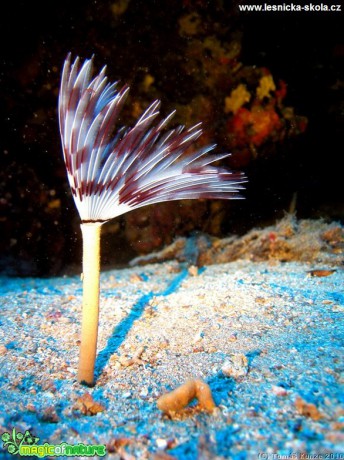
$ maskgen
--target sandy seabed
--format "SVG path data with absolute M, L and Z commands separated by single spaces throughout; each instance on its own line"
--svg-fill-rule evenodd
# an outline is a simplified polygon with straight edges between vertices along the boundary
M 107 452 L 106 458 L 129 460 L 138 459 L 166 460 L 171 459 L 191 460 L 277 458 L 288 455 L 292 458 L 344 459 L 343 350 L 344 277 L 342 270 L 311 263 L 289 262 L 253 262 L 245 260 L 197 268 L 174 260 L 165 262 L 105 272 L 101 276 L 101 307 L 96 371 L 97 381 L 93 389 L 82 386 L 76 380 L 78 360 L 82 286 L 79 276 L 48 279 L 1 279 L 1 322 L 0 339 L 1 399 L 0 432 L 29 432 L 39 438 L 39 444 L 105 444 Z M 201 379 L 209 385 L 217 408 L 211 413 L 201 410 L 196 400 L 180 411 L 167 415 L 156 407 L 159 396 L 176 388 L 191 379 Z M 14 458 L 5 449 L 0 450 L 0 458 Z M 331 269 L 327 272 L 311 272 L 320 269 Z

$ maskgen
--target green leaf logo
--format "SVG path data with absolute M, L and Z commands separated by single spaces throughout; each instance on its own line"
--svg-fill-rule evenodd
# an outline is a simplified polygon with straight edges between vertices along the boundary
M 12 433 L 5 432 L 2 434 L 1 439 L 3 442 L 3 449 L 7 448 L 8 452 L 9 453 L 14 455 L 18 453 L 21 446 L 26 444 L 31 446 L 36 444 L 39 440 L 39 438 L 34 436 L 27 430 L 24 434 L 20 432 L 17 432 L 15 428 L 13 428 Z

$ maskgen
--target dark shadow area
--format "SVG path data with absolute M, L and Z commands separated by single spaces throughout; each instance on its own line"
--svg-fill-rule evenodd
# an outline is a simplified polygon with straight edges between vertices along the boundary
M 125 339 L 133 324 L 142 314 L 145 307 L 151 299 L 157 296 L 167 296 L 176 291 L 181 283 L 188 275 L 187 269 L 183 269 L 173 280 L 167 287 L 166 289 L 160 292 L 151 292 L 142 296 L 133 306 L 130 312 L 119 324 L 115 326 L 106 346 L 97 356 L 95 370 L 95 379 L 98 379 L 102 371 L 112 355 L 116 352 Z

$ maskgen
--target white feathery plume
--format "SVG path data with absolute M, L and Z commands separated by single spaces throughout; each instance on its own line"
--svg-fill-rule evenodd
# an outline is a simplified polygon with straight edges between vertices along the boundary
M 142 115 L 133 127 L 128 129 L 120 129 L 114 134 L 115 125 L 129 90 L 126 85 L 117 91 L 117 83 L 110 84 L 107 80 L 104 67 L 96 77 L 92 79 L 92 59 L 85 60 L 82 65 L 78 56 L 72 64 L 70 54 L 64 64 L 59 100 L 59 120 L 64 156 L 70 185 L 82 222 L 96 221 L 103 222 L 136 208 L 146 205 L 164 201 L 195 198 L 241 198 L 237 193 L 245 180 L 241 173 L 234 173 L 210 165 L 230 154 L 207 155 L 215 146 L 208 146 L 189 154 L 185 154 L 202 133 L 200 123 L 187 129 L 182 126 L 166 131 L 166 126 L 174 114 L 173 112 L 159 123 L 154 125 L 155 120 L 159 113 L 160 101 L 154 101 Z

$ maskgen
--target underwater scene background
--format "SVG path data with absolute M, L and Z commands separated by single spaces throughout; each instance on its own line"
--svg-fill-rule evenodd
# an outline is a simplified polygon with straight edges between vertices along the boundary
M 119 120 L 120 125 L 130 125 L 156 97 L 162 100 L 163 116 L 177 108 L 174 123 L 190 126 L 202 120 L 205 132 L 197 146 L 215 142 L 218 152 L 231 152 L 232 156 L 221 163 L 225 166 L 244 171 L 248 178 L 244 201 L 187 201 L 164 203 L 130 212 L 106 225 L 103 230 L 103 264 L 107 267 L 126 264 L 133 257 L 156 251 L 173 242 L 175 237 L 202 234 L 221 237 L 234 233 L 241 236 L 256 226 L 269 225 L 282 218 L 286 212 L 295 212 L 298 218 L 322 218 L 330 220 L 343 220 L 343 182 L 340 162 L 343 150 L 343 68 L 344 50 L 342 30 L 342 13 L 244 13 L 239 10 L 240 2 L 189 0 L 143 1 L 121 0 L 117 1 L 53 2 L 45 6 L 22 2 L 11 3 L 1 14 L 2 53 L 1 66 L 1 115 L 2 119 L 0 189 L 1 223 L 2 228 L 0 269 L 4 274 L 24 276 L 49 276 L 73 271 L 81 256 L 79 220 L 69 189 L 63 162 L 57 120 L 57 99 L 62 65 L 68 51 L 86 58 L 95 55 L 95 66 L 99 69 L 106 63 L 110 79 L 130 84 L 131 93 Z
M 121 0 L 62 2 L 8 2 L 0 13 L 1 53 L 0 66 L 1 157 L 0 180 L 0 403 L 0 458 L 7 460 L 44 449 L 47 457 L 65 452 L 73 458 L 87 453 L 117 460 L 248 460 L 286 458 L 344 458 L 343 331 L 344 294 L 343 157 L 344 69 L 343 12 L 321 11 L 325 4 L 313 3 L 319 11 L 246 13 L 242 9 L 253 2 L 218 0 Z M 232 152 L 215 164 L 247 175 L 243 200 L 187 200 L 162 203 L 131 211 L 103 225 L 101 247 L 102 267 L 99 284 L 99 221 L 83 223 L 83 265 L 80 220 L 67 178 L 60 140 L 57 106 L 63 63 L 68 53 L 84 62 L 94 55 L 95 76 L 106 63 L 109 80 L 132 88 L 118 119 L 118 126 L 132 126 L 151 103 L 161 100 L 161 119 L 177 109 L 170 126 L 202 124 L 204 134 L 197 138 L 198 128 L 175 132 L 179 145 L 194 139 L 196 151 L 216 142 L 216 153 Z M 73 151 L 71 119 L 79 121 L 86 105 L 74 116 L 76 102 L 85 101 L 94 87 L 84 78 L 84 93 L 70 75 L 67 63 L 60 107 L 65 153 Z M 81 174 L 74 156 L 65 155 L 73 190 L 84 191 L 105 188 L 98 175 Z M 222 170 L 207 180 L 211 191 L 219 191 L 216 179 L 229 177 Z M 190 168 L 197 175 L 192 192 L 199 191 L 200 162 Z M 93 375 L 86 381 L 78 371 L 78 366 Z M 93 240 L 85 229 L 96 228 Z M 85 123 L 88 129 L 96 109 Z M 143 133 L 151 126 L 145 118 Z

